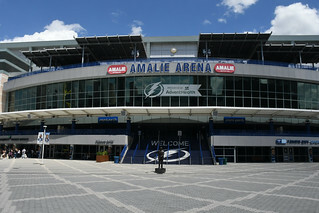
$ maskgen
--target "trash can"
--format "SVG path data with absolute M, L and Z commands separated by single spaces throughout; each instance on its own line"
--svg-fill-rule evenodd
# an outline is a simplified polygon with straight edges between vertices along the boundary
M 218 161 L 219 159 L 219 165 L 223 165 L 223 160 L 224 162 L 223 158 L 219 158 Z
M 119 163 L 119 156 L 114 156 L 114 163 Z
M 227 158 L 223 158 L 223 164 L 226 165 L 227 165 Z

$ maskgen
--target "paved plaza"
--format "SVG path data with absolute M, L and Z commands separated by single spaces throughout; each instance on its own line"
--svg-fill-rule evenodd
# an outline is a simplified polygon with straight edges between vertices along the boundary
M 25 212 L 30 213 L 43 212 L 81 212 L 85 213 L 104 212 L 219 212 L 287 212 L 291 213 L 310 212 L 319 212 L 319 163 L 302 163 L 234 164 L 209 166 L 205 165 L 165 165 L 168 171 L 164 174 L 153 173 L 156 165 L 116 164 L 111 162 L 99 163 L 92 161 L 61 160 L 45 159 L 43 165 L 41 159 L 7 159 L 0 160 L 1 182 L 0 207 L 1 212 Z

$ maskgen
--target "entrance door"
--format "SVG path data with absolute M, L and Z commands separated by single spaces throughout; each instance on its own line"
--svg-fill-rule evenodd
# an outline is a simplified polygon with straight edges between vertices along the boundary
M 284 147 L 283 150 L 283 161 L 286 162 L 294 162 L 294 151 L 293 147 Z

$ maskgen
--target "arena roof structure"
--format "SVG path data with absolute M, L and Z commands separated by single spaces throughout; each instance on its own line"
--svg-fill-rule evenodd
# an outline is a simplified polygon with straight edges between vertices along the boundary
M 45 49 L 41 50 L 29 51 L 22 51 L 23 54 L 35 64 L 39 67 L 64 66 L 75 64 L 79 64 L 85 62 L 93 62 L 110 60 L 123 59 L 134 59 L 134 54 L 133 50 L 137 54 L 139 58 L 146 58 L 146 53 L 142 39 L 141 35 L 136 36 L 128 35 L 126 36 L 111 36 L 89 37 L 83 37 L 75 38 L 79 46 L 78 47 L 64 48 Z
M 288 36 L 283 37 L 273 36 L 269 33 L 201 33 L 198 38 L 198 50 L 197 57 L 232 59 L 238 59 L 264 61 L 271 61 L 297 64 L 298 63 L 319 63 L 319 40 L 317 36 L 308 37 L 306 36 L 295 36 L 292 38 Z M 118 35 L 116 36 L 105 36 L 83 37 L 75 38 L 77 45 L 63 48 L 58 48 L 40 49 L 21 52 L 36 65 L 39 67 L 64 66 L 78 64 L 88 62 L 95 62 L 113 60 L 132 60 L 137 58 L 146 60 L 147 56 L 145 45 L 146 42 L 152 42 L 152 37 L 143 41 L 142 35 Z M 164 36 L 162 40 L 166 41 Z M 159 38 L 157 36 L 154 41 Z
M 90 37 L 80 37 L 75 39 L 79 45 L 83 48 L 87 47 L 89 51 L 93 58 L 97 61 L 111 60 L 118 59 L 126 59 L 133 58 L 132 51 L 137 50 L 139 51 L 139 58 L 146 58 L 146 53 L 142 39 L 142 35 L 128 35 L 126 36 L 112 36 Z
M 74 64 L 79 64 L 81 61 L 82 55 L 84 50 L 84 54 L 88 56 L 89 51 L 87 49 L 79 47 L 75 47 L 73 48 L 63 48 L 55 49 L 57 48 L 51 49 L 40 50 L 30 51 L 23 51 L 22 53 L 28 58 L 35 64 L 39 67 L 63 66 Z
M 269 33 L 238 33 L 240 34 L 235 33 L 231 33 L 227 34 L 223 33 L 222 34 L 208 33 L 204 33 L 199 35 L 199 40 L 198 57 L 204 57 L 206 56 L 216 58 L 228 58 L 247 59 L 251 59 L 256 53 L 266 42 L 269 38 L 271 34 Z
M 270 42 L 265 44 L 263 48 L 263 52 L 265 60 L 270 61 L 277 61 L 291 63 L 318 63 L 319 61 L 319 43 L 317 44 L 300 43 L 296 44 L 296 43 L 291 44 L 283 43 L 272 43 Z

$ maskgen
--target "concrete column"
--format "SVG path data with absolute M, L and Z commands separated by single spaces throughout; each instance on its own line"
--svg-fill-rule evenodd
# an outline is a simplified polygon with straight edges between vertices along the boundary
M 309 120 L 306 120 L 305 127 L 306 125 L 306 134 L 308 135 L 312 134 L 311 133 L 310 123 Z
M 76 125 L 76 120 L 74 119 L 72 119 L 71 132 L 73 135 L 75 133 Z
M 129 137 L 131 134 L 131 119 L 129 118 L 127 118 L 126 132 Z
M 214 131 L 213 118 L 209 118 L 209 136 L 213 136 L 214 135 Z
M 274 163 L 276 162 L 276 158 L 275 147 L 271 147 L 270 151 L 271 149 L 271 154 L 270 152 L 271 156 L 271 162 Z
M 274 135 L 275 131 L 274 130 L 274 124 L 272 119 L 270 119 L 269 122 L 269 130 L 271 135 Z
M 43 120 L 42 120 L 40 124 L 40 131 L 43 131 L 45 123 Z
M 17 134 L 19 130 L 19 125 L 18 121 L 15 125 L 15 134 Z

